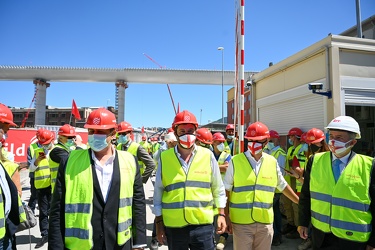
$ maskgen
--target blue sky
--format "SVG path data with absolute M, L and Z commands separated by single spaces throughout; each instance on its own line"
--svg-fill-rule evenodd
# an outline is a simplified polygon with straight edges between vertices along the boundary
M 235 36 L 235 1 L 221 0 L 160 1 L 122 0 L 82 0 L 78 1 L 68 0 L 2 0 L 0 4 L 0 65 L 43 66 L 126 68 L 159 68 L 142 53 L 146 53 L 161 65 L 173 69 L 196 69 L 221 70 L 221 51 L 216 50 L 220 46 L 224 47 L 224 70 L 234 70 Z M 310 45 L 326 37 L 329 33 L 338 34 L 356 25 L 356 15 L 355 0 L 322 0 L 308 1 L 286 0 L 282 1 L 250 0 L 245 2 L 245 71 L 260 71 L 268 67 L 269 62 L 277 63 Z M 125 111 L 125 120 L 131 123 L 134 127 L 151 126 L 169 127 L 173 121 L 174 113 L 166 84 L 130 84 L 126 92 Z M 72 83 L 50 82 L 51 86 L 47 91 L 47 105 L 59 107 L 70 107 L 73 98 L 79 106 L 98 106 L 115 105 L 115 83 Z M 194 113 L 200 123 L 205 124 L 210 120 L 221 119 L 221 86 L 197 85 L 170 85 L 175 104 L 180 103 L 181 110 L 186 109 Z M 2 93 L 0 102 L 10 106 L 28 107 L 33 97 L 34 85 L 30 82 L 7 82 L 1 81 Z M 361 16 L 363 20 L 375 14 L 375 0 L 361 0 Z M 230 87 L 224 86 L 225 93 Z

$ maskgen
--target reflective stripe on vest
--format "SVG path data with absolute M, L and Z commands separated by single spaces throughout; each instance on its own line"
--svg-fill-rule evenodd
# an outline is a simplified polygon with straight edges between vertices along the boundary
M 212 151 L 202 147 L 196 147 L 197 149 L 186 176 L 177 156 L 175 155 L 174 148 L 169 149 L 161 153 L 161 165 L 162 183 L 164 187 L 164 191 L 162 197 L 162 213 L 165 226 L 172 227 L 183 227 L 187 225 L 192 225 L 209 224 L 213 223 L 213 198 L 211 188 L 212 175 L 211 158 Z
M 273 212 L 273 199 L 278 177 L 276 167 L 277 165 L 276 160 L 273 156 L 263 153 L 262 161 L 258 175 L 256 175 L 247 158 L 244 153 L 240 153 L 232 158 L 233 168 L 234 173 L 233 180 L 233 188 L 230 194 L 229 207 L 231 222 L 239 224 L 250 224 L 256 222 L 269 224 L 273 222 L 274 215 Z
M 291 146 L 288 148 L 287 153 L 285 165 L 285 169 L 289 171 L 290 171 L 290 162 L 292 162 L 295 155 L 297 157 L 298 152 L 302 146 L 302 144 L 299 144 L 297 147 Z M 287 174 L 284 177 L 288 184 L 291 185 L 291 176 Z M 293 150 L 293 154 L 292 152 Z
M 49 163 L 51 179 L 51 192 L 53 193 L 54 188 L 58 171 L 58 170 L 60 163 L 58 163 L 54 161 L 50 158 L 49 159 Z M 62 149 L 68 152 L 70 152 L 69 149 L 59 143 L 55 145 L 55 149 L 57 147 Z
M 300 167 L 303 171 L 304 170 L 307 163 L 307 158 L 304 151 L 300 152 L 299 152 L 297 156 L 296 156 L 300 165 Z M 296 189 L 297 193 L 300 193 L 302 188 L 303 183 L 302 183 L 298 181 L 296 181 Z M 299 151 L 301 151 L 300 149 Z
M 372 166 L 372 158 L 362 155 L 355 154 L 350 160 L 337 182 L 335 183 L 332 167 L 330 152 L 324 152 L 315 154 L 311 170 L 310 181 L 311 209 L 311 221 L 314 226 L 320 230 L 327 233 L 331 232 L 336 236 L 343 239 L 360 242 L 367 242 L 371 233 L 371 224 L 372 216 L 369 209 L 371 200 L 369 194 L 369 190 Z
M 286 157 L 286 154 L 284 150 L 280 147 L 278 148 L 277 149 L 277 150 L 271 152 L 271 156 L 273 156 L 278 162 L 278 158 L 280 155 L 284 155 L 282 156 Z M 283 193 L 277 189 L 275 189 L 275 193 Z
M 35 187 L 36 189 L 40 189 L 48 187 L 51 185 L 50 171 L 49 162 L 49 155 L 45 155 L 47 157 L 40 161 L 38 166 L 35 171 L 34 179 Z M 38 157 L 40 152 L 44 153 L 44 149 L 42 148 L 38 148 L 34 149 L 34 158 Z
M 88 150 L 77 150 L 71 152 L 67 163 L 65 177 L 66 190 L 65 207 L 65 247 L 71 249 L 91 249 L 93 246 L 92 237 L 93 231 L 91 223 L 93 204 L 92 205 L 93 195 L 93 180 L 92 169 Z M 123 245 L 131 238 L 133 186 L 136 172 L 136 166 L 134 158 L 129 152 L 115 150 L 118 155 L 120 172 L 120 194 L 118 207 L 118 218 L 117 241 L 117 245 Z

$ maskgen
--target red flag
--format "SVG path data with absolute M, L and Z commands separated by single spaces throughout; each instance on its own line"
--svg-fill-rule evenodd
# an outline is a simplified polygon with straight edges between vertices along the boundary
M 177 113 L 180 113 L 180 106 L 178 102 Z
M 144 128 L 144 126 L 142 126 L 141 131 L 142 135 L 145 131 Z
M 77 120 L 81 120 L 81 117 L 78 109 L 74 100 L 73 98 L 72 106 L 72 110 L 71 112 Z

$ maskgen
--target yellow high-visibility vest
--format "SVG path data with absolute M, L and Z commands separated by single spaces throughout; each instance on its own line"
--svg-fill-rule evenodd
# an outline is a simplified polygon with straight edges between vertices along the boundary
M 164 187 L 164 191 L 162 197 L 162 213 L 165 227 L 183 227 L 189 225 L 212 224 L 214 215 L 213 210 L 213 198 L 211 188 L 212 175 L 211 158 L 212 152 L 208 149 L 201 147 L 197 147 L 196 152 L 186 175 L 175 153 L 173 148 L 166 150 L 161 153 L 161 163 L 162 183 Z
M 371 180 L 372 166 L 372 162 L 373 158 L 367 156 L 356 154 L 352 157 L 336 183 L 333 172 L 330 152 L 324 152 L 315 154 L 311 169 L 310 180 L 311 210 L 311 223 L 318 229 L 326 233 L 332 232 L 336 237 L 352 241 L 363 242 L 367 242 L 371 234 L 372 228 L 372 217 L 370 209 L 371 198 L 369 194 L 369 189 Z
M 231 222 L 239 224 L 250 224 L 256 222 L 269 224 L 273 222 L 274 218 L 273 207 L 273 199 L 278 180 L 277 171 L 277 163 L 275 158 L 263 152 L 263 158 L 259 172 L 257 177 L 244 153 L 233 156 L 232 160 L 234 171 L 233 188 L 230 194 L 229 207 Z

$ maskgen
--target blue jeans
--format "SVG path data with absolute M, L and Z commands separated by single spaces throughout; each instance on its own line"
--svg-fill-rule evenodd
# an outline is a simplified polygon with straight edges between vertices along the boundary
M 275 193 L 274 196 L 273 202 L 274 218 L 273 227 L 274 233 L 274 237 L 281 235 L 282 227 L 282 217 L 280 209 L 280 199 L 281 193 Z
M 4 238 L 0 239 L 0 250 L 12 250 L 12 246 L 11 239 L 6 235 L 5 234 Z
M 181 228 L 172 228 L 166 227 L 166 233 L 168 244 L 168 249 L 175 250 L 214 250 L 215 248 L 214 242 L 213 225 L 209 224 L 210 225 L 192 225 Z

